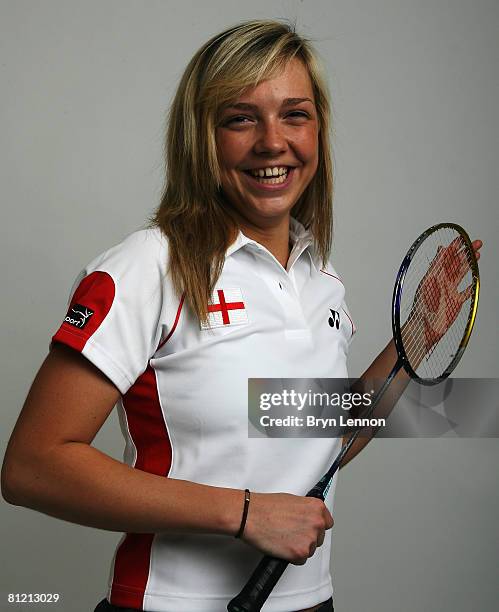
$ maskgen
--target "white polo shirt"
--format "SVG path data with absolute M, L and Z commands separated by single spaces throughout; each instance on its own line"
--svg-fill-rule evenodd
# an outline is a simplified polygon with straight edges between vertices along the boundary
M 311 235 L 292 219 L 291 232 L 293 247 L 286 271 L 266 248 L 241 233 L 227 251 L 225 264 L 209 306 L 211 329 L 204 329 L 180 296 L 175 295 L 167 272 L 168 242 L 159 229 L 139 230 L 92 261 L 79 275 L 72 288 L 67 317 L 52 339 L 75 348 L 100 369 L 122 393 L 118 410 L 125 442 L 124 461 L 135 468 L 163 476 L 216 486 L 251 490 L 257 492 L 285 492 L 302 495 L 322 476 L 341 446 L 339 439 L 304 439 L 248 438 L 248 378 L 347 377 L 346 355 L 354 327 L 344 303 L 344 285 L 332 267 L 322 270 L 313 249 Z M 245 583 L 262 554 L 235 537 L 215 535 L 129 534 L 122 537 L 112 561 L 107 598 L 114 605 L 158 612 L 220 612 Z M 269 612 L 285 612 L 306 608 L 328 599 L 333 594 L 330 575 L 331 529 L 322 545 L 304 566 L 289 566 L 263 609 Z M 332 511 L 334 483 L 325 502 Z

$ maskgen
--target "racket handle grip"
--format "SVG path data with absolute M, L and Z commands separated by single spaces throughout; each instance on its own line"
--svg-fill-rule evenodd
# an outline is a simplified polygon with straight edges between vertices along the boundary
M 264 556 L 239 594 L 228 603 L 227 608 L 228 612 L 259 612 L 288 565 L 290 562 L 277 558 L 268 556 Z M 308 491 L 306 497 L 312 497 L 320 499 L 324 501 L 326 491 L 330 482 L 330 477 L 324 477 Z
M 288 561 L 268 556 L 264 556 L 245 585 L 240 593 L 228 603 L 227 608 L 228 612 L 259 612 L 276 584 L 284 572 L 289 563 Z
M 325 496 L 324 494 L 325 488 L 320 481 L 311 489 L 307 492 L 306 497 L 311 497 L 315 498 L 320 499 L 324 502 Z

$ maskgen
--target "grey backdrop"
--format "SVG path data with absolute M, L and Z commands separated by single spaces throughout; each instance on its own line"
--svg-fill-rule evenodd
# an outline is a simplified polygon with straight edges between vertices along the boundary
M 2 454 L 33 377 L 46 354 L 50 337 L 59 325 L 73 279 L 85 263 L 141 225 L 159 199 L 163 173 L 162 149 L 165 113 L 180 74 L 195 50 L 211 35 L 242 18 L 295 17 L 299 31 L 313 38 L 326 64 L 334 101 L 336 136 L 335 263 L 347 282 L 348 302 L 359 331 L 351 349 L 350 375 L 358 375 L 390 337 L 389 306 L 394 275 L 407 246 L 427 226 L 446 219 L 460 223 L 484 242 L 481 270 L 483 287 L 476 329 L 457 376 L 498 377 L 497 307 L 499 131 L 497 113 L 499 94 L 499 5 L 497 0 L 310 1 L 188 2 L 157 0 L 44 0 L 1 0 L 1 135 L 0 166 L 2 193 L 1 450 Z M 337 612 L 493 611 L 497 609 L 498 511 L 497 469 L 499 456 L 498 440 L 384 440 L 375 441 L 341 475 L 336 503 L 332 568 Z M 87 612 L 105 595 L 109 564 L 119 535 L 74 525 L 1 502 L 1 610 L 28 610 L 42 607 L 7 605 L 7 592 L 60 592 L 64 604 L 43 607 L 68 612 Z M 96 446 L 119 459 L 122 455 L 121 433 L 114 412 L 95 440 Z

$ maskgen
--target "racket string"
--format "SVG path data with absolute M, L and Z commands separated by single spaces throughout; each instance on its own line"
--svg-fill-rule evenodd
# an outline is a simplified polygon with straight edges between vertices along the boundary
M 457 349 L 460 343 L 460 336 L 456 329 L 456 325 L 461 327 L 459 319 L 460 315 L 456 308 L 452 308 L 451 315 L 452 323 L 448 326 L 447 317 L 442 316 L 431 324 L 433 330 L 438 330 L 440 337 L 429 346 L 428 339 L 425 334 L 424 328 L 428 324 L 424 315 L 419 314 L 413 318 L 412 324 L 419 328 L 423 332 L 417 335 L 404 342 L 406 354 L 411 363 L 419 365 L 424 361 L 427 364 L 434 353 L 437 361 L 441 361 L 441 357 L 440 353 L 442 352 L 441 341 L 446 335 L 446 342 L 449 346 L 453 345 Z
M 459 287 L 465 284 L 465 291 L 472 295 L 475 288 L 475 279 L 472 273 L 473 257 L 461 234 L 452 228 L 441 228 L 426 238 L 415 253 L 405 275 L 400 310 L 400 320 L 402 343 L 411 367 L 425 377 L 437 378 L 443 373 L 458 351 L 470 317 L 464 305 L 470 296 L 463 300 Z
M 444 313 L 438 319 L 431 322 L 431 327 L 440 335 L 439 339 L 430 346 L 428 346 L 428 339 L 425 337 L 424 328 L 428 323 L 424 314 L 419 313 L 413 317 L 413 324 L 423 329 L 423 333 L 418 337 L 412 338 L 408 341 L 404 342 L 407 356 L 413 362 L 421 361 L 424 357 L 427 361 L 434 351 L 438 350 L 440 341 L 445 334 L 449 333 L 449 340 L 455 344 L 459 344 L 459 336 L 455 329 L 455 323 L 461 309 L 461 304 L 457 307 L 451 307 L 450 316 Z M 448 319 L 452 320 L 451 325 L 447 327 Z
M 424 356 L 429 357 L 438 345 L 439 341 L 446 331 L 447 318 L 454 320 L 457 315 L 457 308 L 451 308 L 450 317 L 447 317 L 447 313 L 443 312 L 436 320 L 429 322 L 424 313 L 420 312 L 408 316 L 407 322 L 411 321 L 413 325 L 422 330 L 420 336 L 415 335 L 405 342 L 406 348 L 406 352 L 413 360 L 422 359 Z M 435 332 L 439 337 L 438 341 L 433 342 L 431 346 L 428 346 L 428 340 L 426 337 L 426 327 L 431 325 L 431 331 Z M 417 293 L 415 297 L 415 303 L 419 298 Z
M 451 318 L 457 317 L 447 329 L 447 321 L 442 320 L 432 323 L 433 328 L 443 331 L 444 335 L 435 342 L 434 339 L 431 347 L 428 346 L 428 340 L 423 333 L 419 339 L 412 339 L 412 342 L 406 348 L 408 357 L 415 369 L 419 366 L 426 367 L 432 375 L 436 375 L 436 370 L 431 367 L 432 362 L 431 357 L 436 363 L 441 362 L 446 356 L 452 358 L 460 346 L 461 336 L 456 329 L 465 327 L 467 319 L 464 322 L 465 317 L 454 311 Z M 426 322 L 423 317 L 419 316 L 419 322 L 415 324 L 423 329 Z M 444 345 L 442 342 L 445 335 Z M 459 321 L 459 317 L 464 320 Z

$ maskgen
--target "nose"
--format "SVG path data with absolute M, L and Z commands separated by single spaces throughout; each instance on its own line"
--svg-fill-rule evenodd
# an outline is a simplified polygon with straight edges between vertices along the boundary
M 257 136 L 254 146 L 255 153 L 260 154 L 266 154 L 275 155 L 280 154 L 286 150 L 288 146 L 282 127 L 277 120 L 270 119 L 264 122 L 262 121 L 258 127 Z

